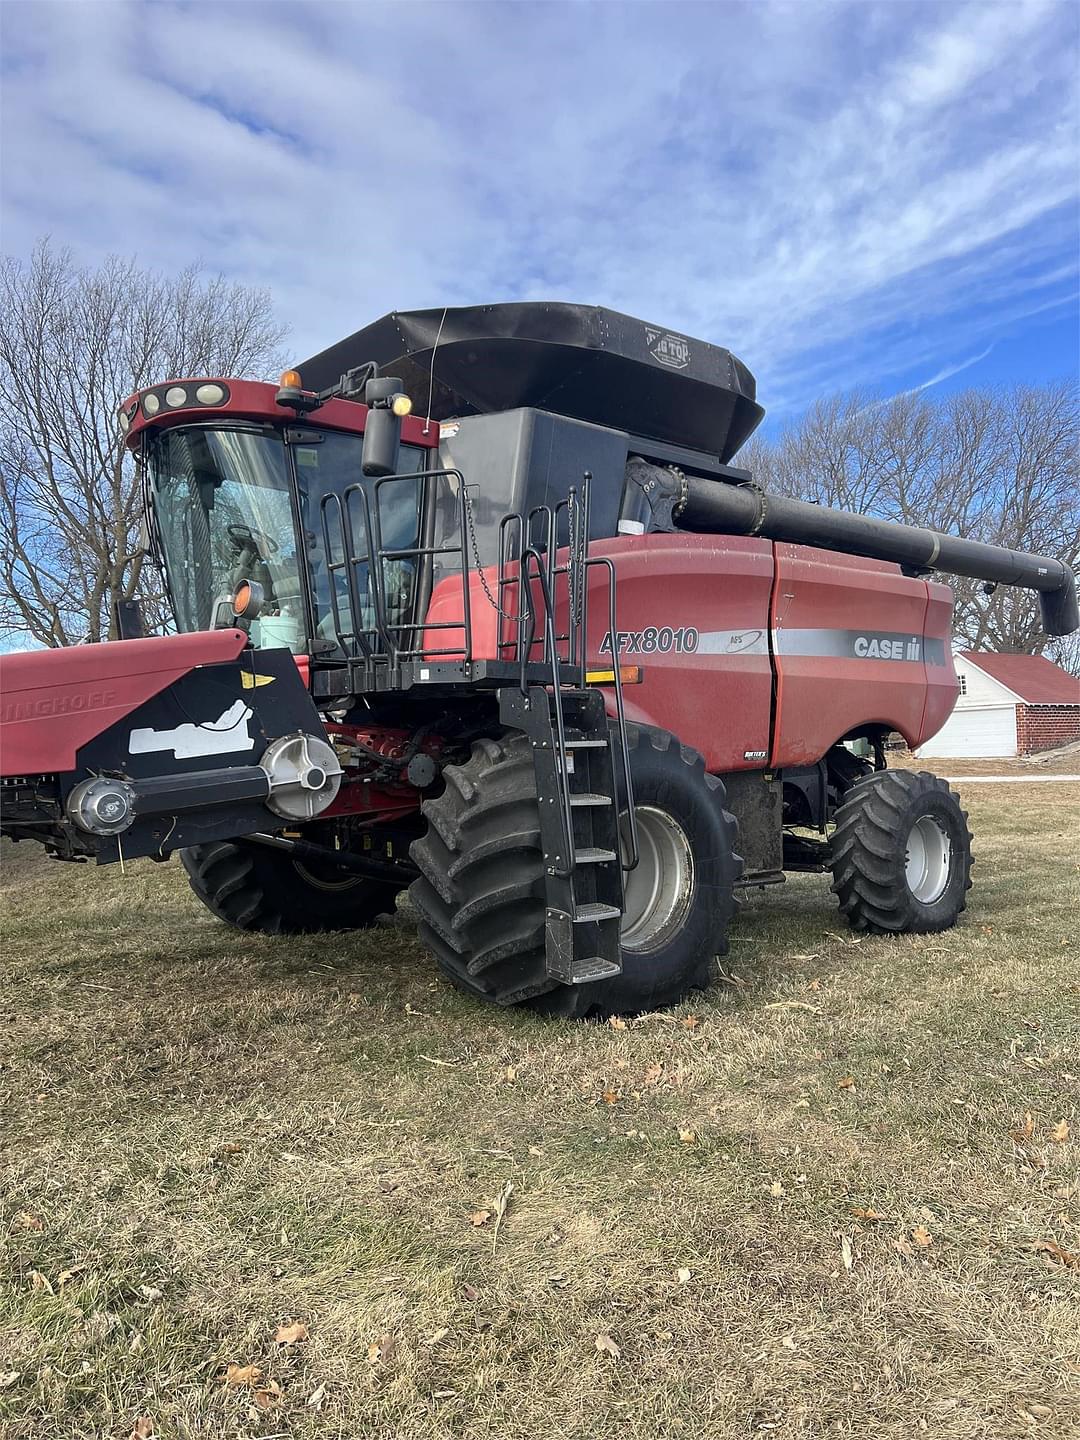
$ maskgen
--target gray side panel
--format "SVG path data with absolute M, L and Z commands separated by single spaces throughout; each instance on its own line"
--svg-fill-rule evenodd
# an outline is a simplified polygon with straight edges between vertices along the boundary
M 628 442 L 626 434 L 534 409 L 520 409 L 491 415 L 469 416 L 443 424 L 439 454 L 442 467 L 460 469 L 470 490 L 482 563 L 496 563 L 499 520 L 509 511 L 527 512 L 540 504 L 554 507 L 574 485 L 579 488 L 584 470 L 592 472 L 592 539 L 607 538 L 615 534 L 623 489 Z M 443 485 L 437 517 L 436 544 L 457 543 L 457 511 Z M 564 525 L 560 543 L 567 541 Z

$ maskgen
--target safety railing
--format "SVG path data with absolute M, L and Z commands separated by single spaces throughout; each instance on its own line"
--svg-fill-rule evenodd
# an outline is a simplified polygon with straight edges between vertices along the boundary
M 589 552 L 591 473 L 560 502 L 506 515 L 499 521 L 496 584 L 493 592 L 480 556 L 469 489 L 460 470 L 445 468 L 359 481 L 321 500 L 321 522 L 329 586 L 329 606 L 338 648 L 358 670 L 357 689 L 374 688 L 377 671 L 391 684 L 405 662 L 452 660 L 470 666 L 476 658 L 473 629 L 473 575 L 495 613 L 496 657 L 515 673 L 523 694 L 539 680 L 549 688 L 568 855 L 573 855 L 567 738 L 563 692 L 586 685 L 590 571 L 604 572 L 609 633 L 617 635 L 615 567 L 610 557 L 592 557 Z M 388 488 L 405 482 L 422 485 L 421 515 L 433 512 L 442 485 L 448 490 L 456 518 L 457 539 L 389 547 L 382 542 L 382 502 Z M 636 866 L 638 854 L 621 672 L 616 655 L 611 672 L 624 807 L 629 819 L 624 868 Z M 443 621 L 419 614 L 422 599 L 430 594 L 440 561 L 448 577 L 457 575 L 461 591 L 460 612 Z M 408 592 L 391 606 L 386 595 L 389 566 L 410 566 Z M 565 630 L 556 628 L 563 594 L 565 598 Z M 454 641 L 441 647 L 434 637 L 453 631 Z

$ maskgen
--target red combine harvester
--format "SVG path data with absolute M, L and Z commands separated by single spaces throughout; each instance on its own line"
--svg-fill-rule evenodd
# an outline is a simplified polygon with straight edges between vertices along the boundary
M 707 980 L 711 958 L 724 952 L 739 889 L 780 883 L 789 870 L 830 871 L 842 911 L 856 930 L 931 931 L 951 926 L 964 907 L 972 863 L 966 818 L 949 786 L 932 775 L 885 768 L 885 737 L 896 731 L 914 748 L 942 727 L 958 694 L 950 647 L 951 592 L 933 577 L 946 572 L 1040 591 L 1046 631 L 1065 635 L 1078 626 L 1075 577 L 1063 563 L 767 495 L 730 460 L 762 418 L 751 373 L 727 351 L 599 308 L 519 304 L 389 315 L 283 376 L 281 386 L 212 377 L 168 381 L 130 397 L 119 419 L 144 476 L 150 532 L 167 581 L 179 634 L 142 639 L 130 614 L 119 642 L 3 659 L 3 831 L 66 859 L 180 856 L 196 895 L 220 918 L 240 928 L 281 934 L 371 926 L 408 885 L 423 939 L 452 983 L 485 1000 L 580 1016 L 667 1006 Z

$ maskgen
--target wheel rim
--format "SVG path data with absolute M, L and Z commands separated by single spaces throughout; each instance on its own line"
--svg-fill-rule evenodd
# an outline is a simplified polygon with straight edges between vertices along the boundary
M 635 808 L 639 858 L 638 865 L 625 876 L 623 916 L 620 929 L 620 941 L 623 949 L 640 953 L 657 949 L 667 942 L 681 927 L 690 908 L 694 887 L 693 851 L 684 830 L 668 813 L 654 807 L 640 806 Z M 620 825 L 624 857 L 629 849 L 629 828 L 625 815 Z
M 950 838 L 938 821 L 929 815 L 924 815 L 917 820 L 910 830 L 906 843 L 905 872 L 908 889 L 917 900 L 924 904 L 931 904 L 940 899 L 948 884 L 951 865 L 952 850 Z

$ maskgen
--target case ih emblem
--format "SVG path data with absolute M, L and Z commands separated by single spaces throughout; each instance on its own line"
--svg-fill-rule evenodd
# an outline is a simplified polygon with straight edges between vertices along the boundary
M 669 368 L 680 369 L 686 368 L 690 360 L 689 342 L 682 337 L 669 332 L 663 332 L 646 326 L 645 332 L 647 345 L 651 356 Z

